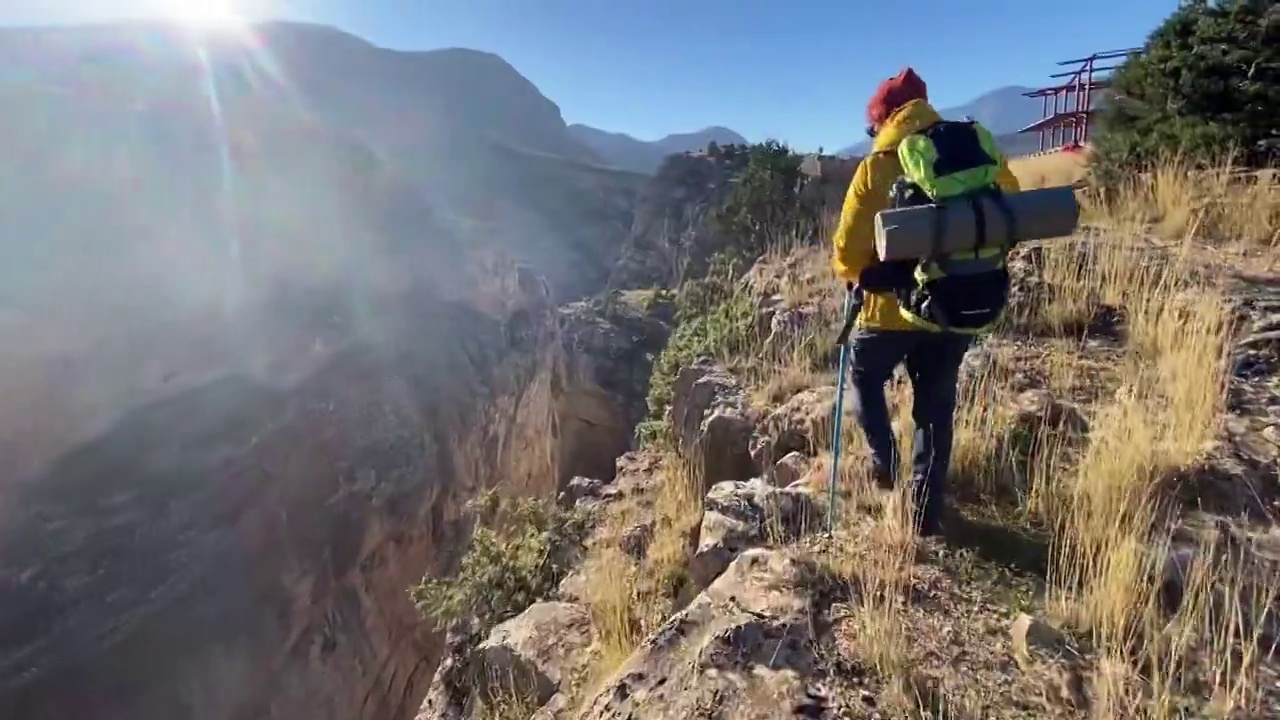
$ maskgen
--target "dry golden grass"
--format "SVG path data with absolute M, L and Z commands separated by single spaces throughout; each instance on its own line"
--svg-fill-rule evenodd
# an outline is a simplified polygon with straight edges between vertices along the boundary
M 963 390 L 956 421 L 952 479 L 979 496 L 1018 496 L 1020 512 L 1008 520 L 1046 526 L 1053 534 L 1046 609 L 1086 634 L 1098 656 L 1090 672 L 1094 717 L 1182 718 L 1189 694 L 1202 706 L 1211 695 L 1216 713 L 1250 707 L 1256 696 L 1254 673 L 1260 660 L 1258 618 L 1280 590 L 1279 578 L 1237 557 L 1217 562 L 1197 561 L 1184 582 L 1182 603 L 1171 617 L 1161 604 L 1161 585 L 1179 513 L 1164 479 L 1202 457 L 1217 434 L 1225 408 L 1228 346 L 1234 332 L 1229 305 L 1219 285 L 1198 266 L 1189 241 L 1177 253 L 1162 252 L 1142 240 L 1141 228 L 1154 226 L 1159 234 L 1183 240 L 1211 237 L 1239 243 L 1274 243 L 1277 226 L 1274 186 L 1227 187 L 1221 173 L 1203 201 L 1176 164 L 1135 182 L 1107 206 L 1093 205 L 1090 218 L 1100 229 L 1074 241 L 1050 243 L 1038 251 L 1047 294 L 1035 304 L 1033 316 L 1015 319 L 1014 326 L 1035 327 L 1051 336 L 1043 357 L 1048 384 L 1056 393 L 1069 394 L 1086 375 L 1079 338 L 1108 308 L 1122 313 L 1124 330 L 1103 398 L 1092 407 L 1090 433 L 1082 448 L 1069 448 L 1056 428 L 1038 428 L 1031 455 L 1019 453 L 1028 441 L 1013 424 L 1013 380 L 1019 369 L 993 369 L 973 377 Z M 908 540 L 875 543 L 864 538 L 882 536 L 895 513 L 887 509 L 874 533 L 859 525 L 845 532 L 861 539 L 859 553 L 849 553 L 842 571 L 869 586 L 857 603 L 860 652 L 889 678 L 900 679 L 907 673 L 902 630 L 903 595 L 884 592 L 908 584 L 912 566 L 902 561 Z M 1222 556 L 1207 547 L 1196 557 Z M 899 417 L 907 400 L 898 398 Z M 1209 686 L 1193 686 L 1193 676 Z
M 1088 241 L 1083 252 L 1064 243 L 1046 248 L 1045 276 L 1053 290 L 1045 305 L 1050 325 L 1060 330 L 1093 317 L 1104 303 L 1125 312 L 1125 358 L 1116 369 L 1116 393 L 1094 409 L 1088 445 L 1068 468 L 1052 462 L 1032 468 L 1032 485 L 1047 494 L 1032 508 L 1054 530 L 1055 546 L 1050 568 L 1049 598 L 1052 609 L 1086 631 L 1102 658 L 1094 670 L 1095 712 L 1102 717 L 1176 718 L 1190 657 L 1196 657 L 1197 672 L 1213 677 L 1218 700 L 1239 707 L 1250 693 L 1250 677 L 1258 658 L 1249 642 L 1239 642 L 1246 626 L 1237 613 L 1225 613 L 1208 622 L 1201 611 L 1216 602 L 1214 594 L 1224 588 L 1233 597 L 1245 578 L 1238 565 L 1198 565 L 1199 578 L 1185 583 L 1183 604 L 1171 623 L 1159 605 L 1160 587 L 1178 513 L 1162 482 L 1172 472 L 1200 458 L 1217 432 L 1225 407 L 1228 347 L 1233 331 L 1228 303 L 1214 280 L 1193 271 L 1188 253 L 1167 259 L 1129 238 L 1139 221 L 1156 222 L 1160 231 L 1195 235 L 1197 228 L 1214 227 L 1235 241 L 1256 242 L 1265 237 L 1261 224 L 1276 226 L 1273 216 L 1253 220 L 1256 224 L 1225 225 L 1234 210 L 1213 204 L 1195 203 L 1183 169 L 1175 165 L 1156 170 L 1148 180 L 1137 181 L 1093 219 L 1109 230 Z
M 1087 155 L 1082 152 L 1056 152 L 1038 156 L 1012 159 L 1009 163 L 1010 169 L 1017 178 L 1022 189 L 1034 189 L 1072 185 L 1086 177 L 1088 169 Z
M 907 647 L 910 642 L 901 612 L 907 599 L 915 557 L 917 539 L 912 529 L 909 513 L 910 498 L 904 484 L 902 490 L 892 493 L 885 499 L 879 516 L 869 520 L 853 515 L 865 502 L 850 503 L 842 515 L 856 526 L 856 532 L 849 526 L 837 538 L 833 556 L 836 570 L 852 581 L 852 608 L 858 654 L 884 678 L 900 680 L 907 678 L 912 668 Z M 864 489 L 859 494 L 865 497 L 869 492 L 869 479 L 859 478 Z
M 1280 176 L 1273 172 L 1244 175 L 1235 172 L 1229 161 L 1207 170 L 1196 169 L 1183 159 L 1175 157 L 1149 172 L 1131 176 L 1115 194 L 1105 198 L 1094 196 L 1085 205 L 1085 219 L 1103 222 L 1150 226 L 1157 235 L 1172 240 L 1195 240 L 1219 245 L 1274 248 L 1280 241 Z
M 1087 234 L 1030 249 L 1043 282 L 1042 294 L 1004 328 L 1010 342 L 1036 345 L 1037 372 L 1053 396 L 1088 398 L 1089 435 L 1075 439 L 1057 427 L 1025 427 L 1014 402 L 1028 366 L 996 362 L 965 380 L 957 410 L 952 473 L 956 494 L 1008 524 L 1044 530 L 1052 537 L 1042 611 L 1063 619 L 1089 640 L 1092 718 L 1182 718 L 1190 695 L 1202 708 L 1211 696 L 1216 717 L 1253 704 L 1257 693 L 1259 617 L 1280 590 L 1280 577 L 1225 549 L 1206 545 L 1184 577 L 1182 602 L 1171 612 L 1161 604 L 1162 581 L 1181 510 L 1170 492 L 1169 477 L 1198 461 L 1218 434 L 1225 407 L 1232 314 L 1220 283 L 1199 259 L 1204 240 L 1236 246 L 1275 246 L 1280 225 L 1275 181 L 1237 186 L 1224 171 L 1193 179 L 1185 167 L 1174 163 L 1133 181 L 1105 202 L 1089 200 Z M 886 682 L 890 705 L 920 717 L 915 644 L 908 618 L 919 544 L 908 526 L 905 457 L 899 491 L 886 493 L 871 489 L 860 432 L 848 421 L 839 477 L 839 529 L 822 563 L 851 584 L 850 619 L 855 650 Z M 687 568 L 691 537 L 702 515 L 702 484 L 672 452 L 656 492 L 657 530 L 646 557 L 636 563 L 608 544 L 595 550 L 589 601 L 598 637 L 597 681 L 612 672 L 672 607 L 672 589 Z M 792 341 L 764 351 L 765 338 L 725 353 L 725 359 L 747 383 L 758 406 L 772 406 L 809 387 L 832 383 L 829 343 L 841 321 L 839 284 L 831 275 L 826 247 L 795 250 L 788 244 L 770 258 L 752 293 L 781 296 L 784 307 L 817 307 L 813 323 Z M 888 388 L 900 449 L 909 455 L 909 385 L 898 380 Z M 1062 176 L 1028 162 L 1017 168 L 1028 187 L 1071 181 L 1081 169 L 1052 156 Z M 821 492 L 832 463 L 825 435 L 810 470 Z M 1106 357 L 1082 340 L 1118 318 L 1119 330 L 1102 339 Z M 1171 246 L 1148 240 L 1152 234 L 1177 241 Z
M 1055 540 L 1049 587 L 1051 608 L 1087 632 L 1102 659 L 1094 671 L 1097 711 L 1106 717 L 1175 718 L 1181 696 L 1176 680 L 1187 675 L 1184 658 L 1194 652 L 1200 664 L 1197 671 L 1221 678 L 1228 697 L 1243 698 L 1253 663 L 1236 658 L 1238 642 L 1223 642 L 1224 633 L 1239 636 L 1235 629 L 1188 616 L 1185 607 L 1205 606 L 1215 588 L 1232 587 L 1241 579 L 1228 568 L 1200 568 L 1213 577 L 1201 584 L 1188 583 L 1179 616 L 1170 626 L 1158 598 L 1177 512 L 1161 481 L 1172 472 L 1200 458 L 1215 435 L 1224 409 L 1227 374 L 1226 352 L 1232 333 L 1228 305 L 1217 286 L 1191 277 L 1183 263 L 1140 261 L 1124 249 L 1091 253 L 1089 264 L 1062 291 L 1073 297 L 1096 297 L 1125 308 L 1128 355 L 1117 370 L 1119 387 L 1114 397 L 1095 408 L 1088 445 L 1071 469 L 1045 466 L 1056 477 L 1042 479 L 1051 499 L 1038 505 L 1042 518 L 1052 526 Z M 1179 653 L 1165 649 L 1170 629 L 1177 630 Z M 1129 672 L 1133 667 L 1145 667 L 1145 673 Z M 1121 228 L 1132 218 L 1121 216 Z
M 697 465 L 680 456 L 670 444 L 655 448 L 662 456 L 659 474 L 652 498 L 652 507 L 646 510 L 624 503 L 614 510 L 606 521 L 613 529 L 604 536 L 613 539 L 595 543 L 585 564 L 586 600 L 591 615 L 595 638 L 593 662 L 587 673 L 589 686 L 598 687 L 627 659 L 645 637 L 663 621 L 685 593 L 691 548 L 690 540 L 701 521 L 704 496 L 702 478 L 698 476 Z M 653 520 L 653 534 L 643 558 L 637 562 L 623 552 L 615 540 L 627 526 L 650 512 Z
M 536 701 L 536 690 L 528 677 L 522 677 L 512 672 L 505 676 L 491 675 L 487 678 L 486 691 L 477 695 L 476 720 L 526 720 L 540 707 Z
M 776 406 L 803 390 L 835 383 L 834 369 L 829 362 L 836 333 L 843 321 L 843 297 L 831 267 L 829 251 L 826 247 L 809 245 L 797 250 L 786 250 L 796 244 L 792 241 L 771 249 L 751 278 L 751 291 L 760 295 L 780 297 L 782 310 L 807 309 L 813 313 L 806 325 L 793 335 L 771 339 L 767 331 L 759 338 L 752 352 L 736 360 L 735 367 L 750 389 L 753 403 L 760 408 Z

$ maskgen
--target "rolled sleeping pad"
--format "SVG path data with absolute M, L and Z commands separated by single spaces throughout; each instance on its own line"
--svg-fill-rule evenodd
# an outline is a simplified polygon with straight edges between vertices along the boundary
M 969 198 L 955 198 L 938 204 L 880 211 L 875 218 L 875 239 L 878 256 L 883 261 L 919 259 L 931 254 L 935 226 L 941 220 L 944 224 L 939 246 L 942 254 L 973 249 L 977 241 L 974 209 Z M 1080 211 L 1073 187 L 1061 186 L 1007 194 L 1003 196 L 1014 219 L 1016 229 L 1015 242 L 1070 236 L 1077 228 Z M 999 243 L 1007 237 L 1008 230 L 1005 216 L 990 196 L 977 196 L 984 210 L 987 243 Z

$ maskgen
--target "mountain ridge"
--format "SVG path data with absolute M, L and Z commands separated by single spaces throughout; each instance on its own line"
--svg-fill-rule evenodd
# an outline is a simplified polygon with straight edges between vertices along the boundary
M 607 162 L 621 168 L 650 175 L 655 174 L 665 157 L 683 152 L 704 150 L 711 141 L 720 145 L 747 144 L 747 140 L 735 131 L 722 126 L 709 126 L 693 132 L 672 133 L 653 141 L 644 141 L 625 133 L 604 130 L 583 124 L 572 124 L 567 127 L 571 135 Z

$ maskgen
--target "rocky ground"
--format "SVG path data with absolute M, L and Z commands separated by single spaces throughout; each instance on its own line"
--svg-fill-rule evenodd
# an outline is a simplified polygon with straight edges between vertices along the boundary
M 1271 607 L 1280 590 L 1280 531 L 1273 524 L 1280 453 L 1280 276 L 1240 272 L 1257 261 L 1223 254 L 1178 263 L 1176 252 L 1153 241 L 1134 241 L 1122 254 L 1102 258 L 1083 237 L 1069 250 L 1022 249 L 1015 261 L 1017 293 L 1011 322 L 971 352 L 958 415 L 952 510 L 943 539 L 916 542 L 901 521 L 902 494 L 873 490 L 863 471 L 863 449 L 853 429 L 842 458 L 833 533 L 825 532 L 830 467 L 830 405 L 836 395 L 826 340 L 839 312 L 821 249 L 761 261 L 744 280 L 752 289 L 761 335 L 761 358 L 702 358 L 679 372 L 662 434 L 617 460 L 615 478 L 575 478 L 559 500 L 588 514 L 595 530 L 557 592 L 488 631 L 478 643 L 458 634 L 418 718 L 810 718 L 1275 717 L 1280 712 L 1280 666 L 1271 653 L 1278 632 Z M 1160 445 L 1127 466 L 1139 430 L 1169 427 L 1149 440 Z M 1129 484 L 1161 502 L 1126 503 L 1101 487 Z M 1163 293 L 1158 312 L 1180 307 L 1178 318 L 1149 315 L 1157 306 L 1133 287 Z M 901 381 L 889 389 L 900 418 L 910 390 Z M 1153 526 L 1131 536 L 1144 542 L 1130 547 L 1108 536 L 1130 537 L 1124 523 Z M 1217 352 L 1184 358 L 1183 351 L 1212 348 L 1196 338 L 1221 337 Z M 1143 423 L 1116 421 L 1142 397 Z M 1113 297 L 1097 276 L 1128 289 Z M 1153 267 L 1178 283 L 1150 280 Z

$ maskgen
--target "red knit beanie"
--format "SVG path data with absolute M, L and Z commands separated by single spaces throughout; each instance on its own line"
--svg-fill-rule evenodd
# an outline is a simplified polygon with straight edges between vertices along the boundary
M 926 83 L 908 66 L 895 77 L 886 80 L 880 84 L 867 105 L 867 120 L 870 125 L 879 127 L 897 110 L 910 101 L 919 99 L 928 101 Z

